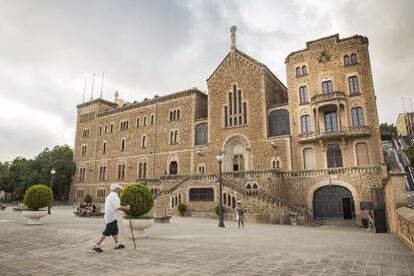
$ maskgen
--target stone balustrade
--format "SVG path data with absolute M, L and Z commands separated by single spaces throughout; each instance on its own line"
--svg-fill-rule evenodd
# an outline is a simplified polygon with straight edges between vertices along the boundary
M 316 104 L 329 101 L 345 100 L 345 93 L 341 91 L 336 91 L 334 92 L 327 93 L 323 93 L 313 96 L 311 99 L 311 104 Z
M 340 139 L 341 138 L 360 138 L 370 136 L 371 132 L 369 127 L 367 126 L 363 126 L 359 127 L 343 127 L 339 130 L 334 132 L 318 132 L 318 131 L 303 133 L 299 134 L 299 142 L 303 143 L 306 142 L 316 142 L 320 140 L 334 139 L 336 138 Z

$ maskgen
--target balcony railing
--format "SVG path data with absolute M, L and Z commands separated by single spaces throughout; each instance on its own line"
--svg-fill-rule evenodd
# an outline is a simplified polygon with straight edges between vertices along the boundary
M 370 133 L 370 128 L 367 126 L 363 126 L 361 127 L 345 127 L 340 130 L 333 132 L 313 132 L 303 133 L 299 135 L 299 142 L 315 142 L 320 140 L 340 138 L 357 138 L 370 136 L 371 132 Z
M 345 100 L 345 93 L 340 91 L 334 91 L 336 92 L 324 93 L 316 95 L 311 98 L 311 104 L 317 104 L 323 102 L 335 100 Z

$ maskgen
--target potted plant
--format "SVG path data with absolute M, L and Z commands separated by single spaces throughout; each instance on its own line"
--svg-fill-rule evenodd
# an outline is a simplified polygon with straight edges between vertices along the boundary
M 93 198 L 90 194 L 86 194 L 84 198 L 84 202 L 88 204 L 88 203 L 92 203 L 93 202 Z
M 47 215 L 47 210 L 39 210 L 48 206 L 52 203 L 53 197 L 52 190 L 47 186 L 43 184 L 38 184 L 29 188 L 26 192 L 24 197 L 23 202 L 29 209 L 23 211 L 23 216 L 28 218 L 27 224 L 32 225 L 37 225 L 41 224 L 40 218 Z
M 183 215 L 184 217 L 184 214 L 187 210 L 187 206 L 185 204 L 181 203 L 179 205 L 178 203 L 177 209 L 182 217 Z
M 141 184 L 131 184 L 124 187 L 120 197 L 121 201 L 121 206 L 130 205 L 130 210 L 126 211 L 123 221 L 124 225 L 131 229 L 129 237 L 133 239 L 144 238 L 146 237 L 144 230 L 152 226 L 153 222 L 154 222 L 153 217 L 147 214 L 152 208 L 154 204 L 153 194 L 151 192 L 148 188 Z
M 214 208 L 215 214 L 216 212 L 217 217 L 219 217 L 220 213 L 220 205 L 218 205 Z M 223 205 L 222 207 L 222 213 L 224 214 L 225 213 L 225 209 Z

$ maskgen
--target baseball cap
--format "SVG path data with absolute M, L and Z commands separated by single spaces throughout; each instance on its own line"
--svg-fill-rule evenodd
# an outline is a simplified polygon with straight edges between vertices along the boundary
M 110 187 L 111 190 L 114 190 L 118 188 L 122 189 L 122 185 L 121 187 L 120 185 L 116 183 L 112 183 Z

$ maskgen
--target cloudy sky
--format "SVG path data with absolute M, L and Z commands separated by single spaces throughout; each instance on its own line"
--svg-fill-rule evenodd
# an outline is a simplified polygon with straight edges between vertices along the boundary
M 114 91 L 119 89 L 121 97 L 128 101 L 141 100 L 155 94 L 162 95 L 193 87 L 206 91 L 206 80 L 229 50 L 230 44 L 229 26 L 238 25 L 237 40 L 238 48 L 265 64 L 286 84 L 284 58 L 292 51 L 304 48 L 306 41 L 337 33 L 342 37 L 360 34 L 368 36 L 370 43 L 370 54 L 379 111 L 380 121 L 392 123 L 403 109 L 402 100 L 404 96 L 407 110 L 411 110 L 409 98 L 414 102 L 413 78 L 414 66 L 414 15 L 414 1 L 344 0 L 333 1 L 317 0 L 240 1 L 236 0 L 197 1 L 80 1 L 0 0 L 0 161 L 11 160 L 18 156 L 32 157 L 44 149 L 59 144 L 73 145 L 76 110 L 75 106 L 82 101 L 85 77 L 87 77 L 87 99 L 91 98 L 92 74 L 96 73 L 94 90 L 96 96 L 100 93 L 102 72 L 106 72 L 102 97 L 112 100 Z

